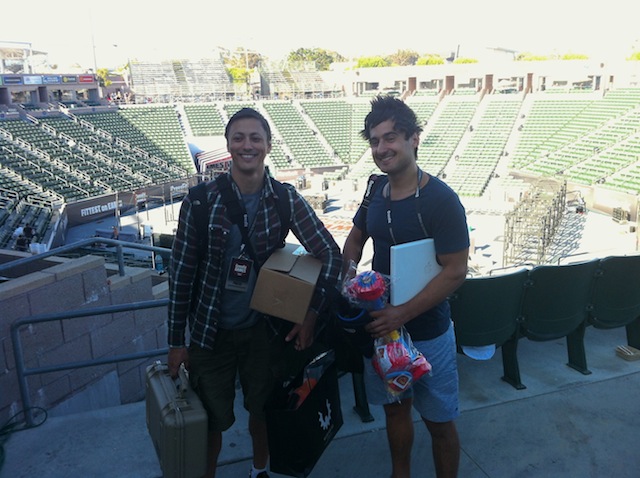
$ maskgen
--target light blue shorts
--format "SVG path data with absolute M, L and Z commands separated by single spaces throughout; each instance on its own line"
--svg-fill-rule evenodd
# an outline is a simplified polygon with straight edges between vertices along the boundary
M 432 366 L 432 371 L 413 384 L 410 389 L 397 396 L 390 396 L 387 392 L 384 382 L 375 371 L 371 359 L 365 359 L 364 377 L 368 402 L 374 405 L 384 405 L 406 398 L 413 397 L 413 405 L 423 418 L 430 421 L 439 423 L 451 421 L 459 416 L 458 385 L 458 372 L 457 367 L 455 335 L 452 324 L 446 332 L 434 339 L 422 341 L 414 341 L 414 346 L 422 353 Z

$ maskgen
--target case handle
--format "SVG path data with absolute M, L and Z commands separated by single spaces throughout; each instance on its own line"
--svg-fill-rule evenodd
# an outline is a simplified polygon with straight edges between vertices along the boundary
M 189 380 L 188 373 L 184 365 L 185 364 L 181 364 L 178 371 L 178 376 L 175 380 L 176 387 L 177 391 L 177 396 L 180 398 L 185 398 L 189 385 Z

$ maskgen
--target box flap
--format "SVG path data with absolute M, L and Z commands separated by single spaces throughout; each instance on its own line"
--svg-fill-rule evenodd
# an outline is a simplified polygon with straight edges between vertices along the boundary
M 276 250 L 260 269 L 250 305 L 252 309 L 296 323 L 302 323 L 306 315 L 322 266 L 322 262 L 306 252 L 303 247 L 293 244 L 287 244 L 284 248 Z
M 276 249 L 267 260 L 262 267 L 277 271 L 289 273 L 294 266 L 299 256 L 293 253 L 301 246 L 287 243 L 284 248 Z
M 322 263 L 311 255 L 298 256 L 292 269 L 290 270 L 289 275 L 309 283 L 311 284 L 315 284 L 320 274 L 322 267 Z

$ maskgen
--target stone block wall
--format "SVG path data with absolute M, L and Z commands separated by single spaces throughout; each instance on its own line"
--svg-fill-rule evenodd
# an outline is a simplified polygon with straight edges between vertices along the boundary
M 156 273 L 149 269 L 127 268 L 123 277 L 100 257 L 86 256 L 76 259 L 55 259 L 49 266 L 0 283 L 0 423 L 22 410 L 13 347 L 10 332 L 11 324 L 18 319 L 38 315 L 157 299 L 167 296 L 167 282 L 152 285 L 152 275 Z M 79 318 L 29 325 L 19 329 L 26 368 L 33 368 L 158 349 L 166 347 L 166 307 Z M 119 403 L 130 403 L 144 398 L 145 368 L 155 359 L 143 359 L 57 372 L 27 376 L 31 404 L 48 410 L 86 390 L 106 376 L 117 375 L 118 390 L 112 391 L 119 399 Z

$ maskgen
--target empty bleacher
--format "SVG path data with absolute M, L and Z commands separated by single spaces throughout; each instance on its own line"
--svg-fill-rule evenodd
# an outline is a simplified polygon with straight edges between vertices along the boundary
M 609 91 L 604 96 L 592 94 L 584 95 L 537 94 L 529 113 L 521 125 L 520 138 L 510 164 L 511 168 L 547 176 L 562 174 L 575 183 L 588 185 L 607 182 L 607 177 L 639 160 L 634 154 L 633 140 L 629 139 L 631 146 L 627 145 L 628 139 L 637 131 L 640 115 L 640 89 L 623 89 Z M 610 182 L 610 187 L 628 191 L 634 187 L 632 182 L 618 179 Z M 632 150 L 628 155 L 626 149 Z
M 521 97 L 514 95 L 488 95 L 483 100 L 484 106 L 478 109 L 480 115 L 470 135 L 470 139 L 457 159 L 453 173 L 447 177 L 447 183 L 460 194 L 466 196 L 481 196 L 493 175 L 497 165 L 504 153 L 504 148 L 511 133 L 521 105 Z
M 205 103 L 197 104 L 185 104 L 184 109 L 192 132 L 194 136 L 220 136 L 224 135 L 225 123 L 220 111 L 215 103 Z
M 322 78 L 317 71 L 309 70 L 301 71 L 289 70 L 289 72 L 291 79 L 294 84 L 294 90 L 308 96 L 311 95 L 320 95 L 331 92 L 331 88 L 325 84 Z
M 603 187 L 636 195 L 640 193 L 640 133 L 636 132 L 633 136 L 600 155 L 601 162 L 605 167 L 614 163 L 617 167 L 615 172 L 611 173 L 607 170 L 603 172 L 610 174 L 601 176 L 600 182 Z
M 584 136 L 575 142 L 550 155 L 563 163 L 561 164 L 568 178 L 575 182 L 589 185 L 603 181 L 607 177 L 626 167 L 631 163 L 637 160 L 638 155 L 634 153 L 634 141 L 633 137 L 640 128 L 640 109 L 636 109 L 608 122 L 602 127 Z
M 37 125 L 19 120 L 0 122 L 0 146 L 3 152 L 1 158 L 2 166 L 31 181 L 62 196 L 69 202 L 102 194 L 108 192 L 108 188 L 95 182 L 90 175 L 68 164 L 64 155 L 51 145 L 56 139 Z
M 137 148 L 191 174 L 195 173 L 195 168 L 189 151 L 187 147 L 177 114 L 173 106 L 163 105 L 159 106 L 138 106 L 122 108 L 115 112 L 100 112 L 83 115 L 83 118 L 97 127 L 126 142 L 133 148 Z
M 297 110 L 291 102 L 285 101 L 267 101 L 262 104 L 293 155 L 292 160 L 303 166 L 311 168 L 316 167 L 336 165 L 336 161 L 330 154 L 317 136 L 318 132 L 311 129 L 302 117 L 301 113 Z
M 80 107 L 39 113 L 22 111 L 0 121 L 0 188 L 15 193 L 18 201 L 0 200 L 0 221 L 6 221 L 8 214 L 14 215 L 10 222 L 22 222 L 18 217 L 29 210 L 28 205 L 17 208 L 17 204 L 62 204 L 118 191 L 128 191 L 185 177 L 196 172 L 187 144 L 187 131 L 196 136 L 222 136 L 228 118 L 243 107 L 254 107 L 264 114 L 273 131 L 272 149 L 266 161 L 274 174 L 286 169 L 348 167 L 348 179 L 360 179 L 378 171 L 360 134 L 366 114 L 370 111 L 370 98 L 322 98 L 191 102 L 178 105 L 135 105 L 89 112 Z M 460 90 L 451 95 L 417 94 L 406 98 L 423 128 L 417 162 L 425 171 L 445 178 L 448 184 L 462 196 L 481 196 L 492 181 L 504 188 L 505 170 L 523 172 L 527 176 L 556 176 L 560 173 L 571 183 L 590 185 L 632 194 L 640 193 L 640 88 L 617 88 L 604 92 L 584 91 L 580 94 L 549 90 L 526 95 L 482 95 L 470 90 Z M 207 68 L 182 61 L 180 67 L 171 65 L 174 82 L 203 81 Z M 316 74 L 302 75 L 281 72 L 274 82 L 313 82 Z M 502 178 L 493 181 L 498 167 Z M 162 68 L 157 64 L 156 72 L 160 77 Z
M 418 164 L 426 171 L 434 175 L 441 175 L 465 132 L 468 128 L 471 120 L 474 115 L 479 102 L 479 97 L 475 95 L 449 96 L 443 99 L 429 126 L 424 130 L 418 152 Z
M 519 141 L 511 157 L 511 168 L 516 169 L 525 169 L 541 173 L 556 174 L 556 170 L 552 171 L 543 166 L 537 165 L 539 159 L 564 146 L 577 138 L 582 131 L 576 131 L 572 125 L 578 116 L 587 109 L 597 99 L 592 96 L 586 98 L 582 95 L 569 96 L 556 94 L 557 95 L 538 95 L 534 98 L 532 106 L 522 124 Z
M 368 147 L 367 142 L 359 135 L 364 122 L 362 117 L 355 110 L 354 103 L 335 99 L 327 100 L 307 100 L 301 101 L 302 108 L 324 136 L 342 162 L 348 164 L 357 162 L 362 156 Z

